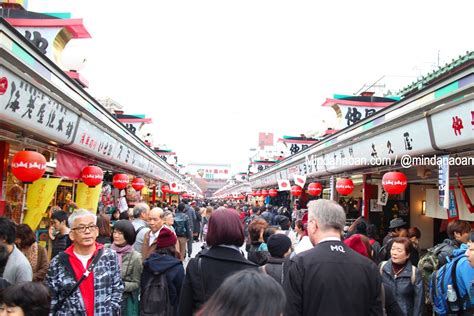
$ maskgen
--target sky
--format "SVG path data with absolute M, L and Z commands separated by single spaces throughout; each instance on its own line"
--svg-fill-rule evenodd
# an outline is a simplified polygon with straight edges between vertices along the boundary
M 396 91 L 434 68 L 439 62 L 443 65 L 474 47 L 472 16 L 474 0 L 446 1 L 347 1 L 215 0 L 133 1 L 113 0 L 29 0 L 28 9 L 37 12 L 71 12 L 73 18 L 82 18 L 92 38 L 74 43 L 87 57 L 87 66 L 80 72 L 89 82 L 89 92 L 97 99 L 109 97 L 123 105 L 126 113 L 145 114 L 153 119 L 155 140 L 176 152 L 180 163 L 211 163 L 232 164 L 233 172 L 246 171 L 249 160 L 249 149 L 257 147 L 259 132 L 273 132 L 278 137 L 284 135 L 295 136 L 318 128 L 328 113 L 320 105 L 334 94 L 353 94 L 382 77 L 387 89 Z

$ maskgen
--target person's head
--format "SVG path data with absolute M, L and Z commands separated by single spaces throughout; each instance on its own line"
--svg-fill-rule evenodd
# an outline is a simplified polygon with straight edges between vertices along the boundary
M 112 214 L 112 216 L 111 220 L 116 221 L 120 219 L 120 211 L 119 209 L 115 209 Z
M 355 234 L 344 240 L 344 243 L 352 249 L 362 255 L 370 259 L 372 259 L 372 248 L 370 244 L 369 240 L 365 235 L 359 234 Z
M 291 226 L 291 224 L 290 220 L 287 216 L 283 215 L 276 215 L 275 217 L 275 221 L 276 219 L 278 225 L 280 226 L 281 230 L 289 230 Z
M 269 252 L 272 257 L 281 258 L 283 258 L 287 256 L 291 253 L 291 249 L 292 243 L 290 238 L 284 234 L 278 233 L 277 233 L 270 236 L 269 237 L 267 241 L 267 247 Z
M 165 211 L 163 214 L 163 216 L 164 224 L 168 226 L 172 226 L 174 223 L 174 216 L 173 212 L 169 211 Z
M 250 242 L 255 242 L 253 243 L 259 242 L 263 242 L 263 235 L 265 230 L 268 226 L 268 223 L 262 218 L 254 218 L 256 219 L 252 220 L 248 226 L 248 232 L 250 240 Z
M 3 244 L 0 243 L 0 275 L 4 274 L 3 273 L 9 257 L 9 253 L 7 247 Z
M 185 211 L 186 205 L 183 203 L 179 203 L 177 208 L 176 212 L 180 212 L 180 213 Z
M 317 244 L 321 239 L 332 236 L 333 237 L 340 237 L 344 228 L 346 217 L 344 210 L 339 204 L 334 201 L 323 199 L 319 199 L 308 202 L 308 225 L 307 227 L 308 235 L 313 245 Z
M 278 227 L 274 226 L 269 226 L 264 230 L 263 237 L 263 242 L 266 243 L 267 243 L 269 237 L 276 233 L 278 231 Z
M 177 241 L 177 237 L 175 233 L 170 229 L 166 227 L 163 227 L 160 231 L 157 238 L 157 248 L 164 248 L 173 247 L 176 245 Z
M 406 226 L 406 222 L 401 218 L 395 218 L 390 221 L 389 230 L 392 234 L 393 235 L 399 237 L 403 237 L 401 236 L 400 235 L 400 231 Z
M 1 305 L 0 310 L 0 315 L 32 316 L 48 316 L 50 312 L 50 303 L 51 297 L 48 289 L 42 282 L 24 282 L 11 285 L 3 290 L 0 296 Z
M 209 206 L 206 208 L 205 215 L 208 219 L 211 215 L 214 209 L 212 208 L 214 207 Z
M 35 234 L 31 228 L 26 224 L 21 224 L 17 226 L 16 238 L 15 242 L 18 248 L 22 250 L 29 248 L 32 244 L 36 242 L 36 238 Z
M 214 211 L 209 219 L 208 226 L 208 231 L 206 237 L 206 242 L 208 246 L 225 245 L 233 245 L 239 247 L 244 243 L 244 231 L 237 211 L 230 209 L 220 209 L 215 211 Z
M 164 222 L 162 217 L 164 212 L 162 208 L 155 207 L 150 211 L 148 221 L 148 225 L 151 231 L 155 233 L 156 232 L 162 227 Z
M 226 279 L 196 315 L 201 316 L 211 315 L 214 316 L 258 316 L 262 315 L 271 316 L 278 316 L 282 315 L 286 304 L 286 296 L 280 284 L 269 275 L 253 270 L 248 269 L 235 273 Z
M 110 237 L 111 237 L 111 230 L 110 219 L 108 215 L 104 214 L 99 214 L 97 217 L 97 223 L 96 223 L 98 228 L 99 236 Z
M 68 219 L 69 226 L 71 229 L 69 236 L 73 242 L 75 246 L 84 247 L 89 247 L 95 244 L 96 239 L 98 235 L 97 223 L 97 219 L 96 215 L 85 209 L 78 209 L 71 214 Z
M 392 246 L 390 251 L 391 255 L 392 262 L 396 263 L 397 264 L 404 264 L 408 261 L 412 247 L 411 241 L 408 238 L 404 237 L 397 237 L 392 240 Z
M 139 203 L 135 205 L 133 209 L 133 217 L 136 219 L 141 219 L 145 221 L 147 221 L 149 216 L 150 208 L 147 203 Z
M 474 268 L 474 232 L 471 232 L 469 235 L 468 244 L 468 248 L 466 252 L 466 255 L 471 266 Z
M 68 213 L 62 210 L 58 210 L 53 212 L 51 217 L 52 223 L 53 226 L 55 230 L 60 231 L 65 228 L 68 227 Z
M 297 220 L 295 223 L 295 232 L 299 235 L 304 235 L 304 227 L 302 221 L 303 220 Z
M 408 230 L 408 237 L 414 246 L 418 246 L 419 242 L 419 240 L 421 237 L 421 231 L 416 227 L 410 227 Z
M 13 245 L 15 241 L 16 237 L 16 226 L 14 222 L 8 218 L 4 217 L 0 217 L 0 242 L 7 243 L 5 244 Z
M 369 224 L 367 227 L 367 237 L 370 238 L 374 239 L 378 239 L 378 231 L 376 225 L 372 224 Z
M 451 222 L 450 222 L 447 227 L 447 232 L 448 236 L 451 240 L 455 240 L 461 243 L 467 243 L 470 231 L 471 231 L 471 227 L 468 221 L 456 220 Z
M 134 227 L 132 223 L 128 220 L 120 220 L 115 223 L 113 233 L 113 243 L 118 246 L 123 246 L 127 244 L 129 245 L 133 245 L 134 244 L 136 239 L 136 235 Z

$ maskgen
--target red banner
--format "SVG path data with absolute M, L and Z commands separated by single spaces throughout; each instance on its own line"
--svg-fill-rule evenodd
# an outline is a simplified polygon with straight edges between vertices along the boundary
M 81 173 L 82 169 L 90 164 L 90 161 L 87 159 L 79 156 L 59 149 L 57 153 L 57 163 L 56 168 L 54 172 L 54 176 L 62 177 L 66 177 L 70 179 L 74 179 L 77 180 L 81 179 Z

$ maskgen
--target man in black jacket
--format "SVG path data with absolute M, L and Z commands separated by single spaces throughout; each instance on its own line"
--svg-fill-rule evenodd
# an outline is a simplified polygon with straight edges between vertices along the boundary
M 321 199 L 316 201 L 311 201 L 308 205 L 309 212 L 308 229 L 309 238 L 315 247 L 303 252 L 291 259 L 288 274 L 283 284 L 287 295 L 287 302 L 286 315 L 328 315 L 335 316 L 358 315 L 362 316 L 373 315 L 382 315 L 381 281 L 377 266 L 371 261 L 352 250 L 341 241 L 341 237 L 345 223 L 345 213 L 341 206 L 333 201 Z

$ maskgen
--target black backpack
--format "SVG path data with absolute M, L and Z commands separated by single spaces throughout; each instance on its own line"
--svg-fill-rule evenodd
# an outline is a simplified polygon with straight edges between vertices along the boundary
M 173 225 L 175 229 L 175 232 L 178 237 L 188 237 L 188 224 L 189 218 L 186 214 L 182 213 L 177 213 L 174 219 L 174 223 Z
M 174 315 L 174 309 L 170 302 L 168 285 L 166 277 L 166 271 L 159 273 L 153 273 L 151 278 L 141 281 L 144 282 L 144 286 L 142 286 L 140 302 L 140 315 L 143 316 L 150 315 L 159 316 L 163 316 Z

